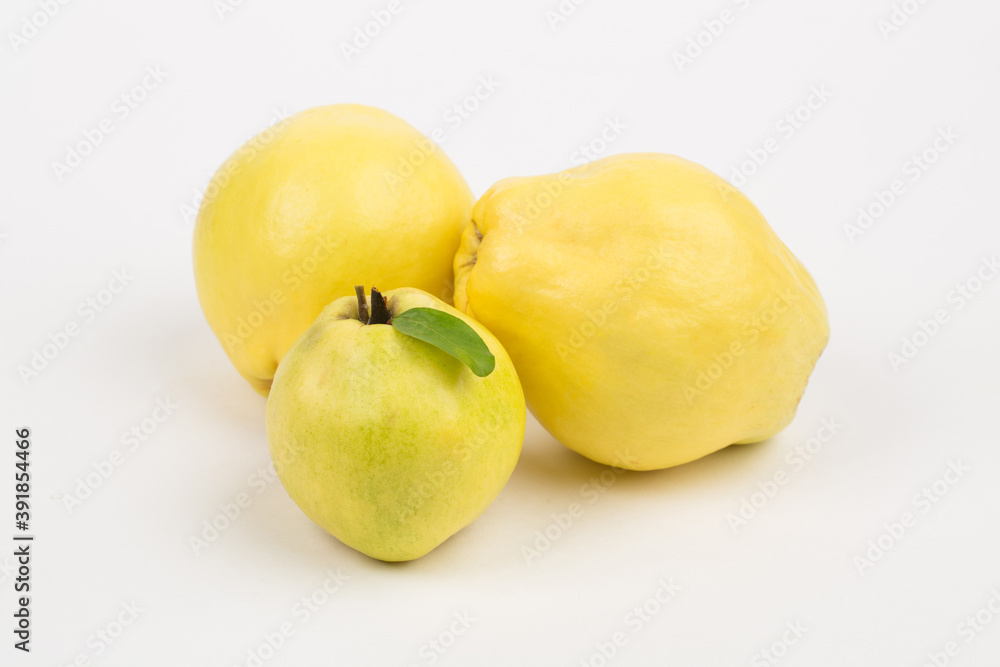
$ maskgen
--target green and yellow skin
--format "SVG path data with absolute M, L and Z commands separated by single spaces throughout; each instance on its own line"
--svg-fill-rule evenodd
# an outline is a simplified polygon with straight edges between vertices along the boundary
M 509 479 L 518 459 L 525 431 L 526 407 L 518 376 L 504 348 L 484 326 L 423 291 L 409 288 L 385 291 L 390 318 L 417 306 L 443 310 L 467 322 L 481 337 L 497 360 L 493 372 L 478 378 L 469 367 L 436 347 L 397 331 L 391 324 L 364 324 L 358 319 L 359 303 L 354 296 L 333 301 L 287 353 L 278 368 L 267 403 L 266 418 L 269 447 L 279 478 L 291 497 L 309 518 L 346 544 L 374 558 L 386 561 L 407 561 L 425 555 L 478 517 L 491 503 Z

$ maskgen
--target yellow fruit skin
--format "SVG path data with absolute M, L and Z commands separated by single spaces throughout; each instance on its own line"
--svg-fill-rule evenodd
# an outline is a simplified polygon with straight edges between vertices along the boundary
M 444 153 L 411 126 L 388 112 L 360 105 L 333 105 L 304 111 L 261 133 L 238 150 L 216 173 L 199 213 L 194 234 L 194 268 L 199 299 L 206 317 L 237 370 L 260 394 L 267 396 L 277 364 L 292 343 L 333 299 L 353 293 L 354 284 L 374 285 L 383 290 L 406 286 L 418 287 L 450 302 L 452 291 L 451 264 L 474 200 L 466 182 Z
M 554 175 L 504 180 L 494 185 L 477 203 L 455 259 L 455 305 L 490 328 L 514 360 L 532 413 L 564 445 L 596 461 L 633 470 L 660 469 L 688 462 L 733 444 L 756 442 L 778 433 L 792 420 L 810 374 L 830 335 L 826 308 L 812 278 L 746 197 L 707 169 L 677 157 L 658 154 L 631 154 L 611 157 Z
M 351 296 L 333 301 L 289 351 L 278 370 L 266 409 L 269 448 L 279 478 L 293 500 L 312 520 L 346 544 L 376 559 L 399 562 L 422 557 L 479 516 L 503 488 L 518 461 L 525 430 L 526 405 L 514 366 L 499 342 L 479 323 L 419 289 L 399 289 L 384 293 L 393 317 L 413 307 L 435 308 L 459 317 L 477 331 L 496 358 L 496 367 L 487 377 L 477 377 L 466 365 L 431 345 L 401 333 L 389 325 L 362 325 L 357 318 L 357 300 Z

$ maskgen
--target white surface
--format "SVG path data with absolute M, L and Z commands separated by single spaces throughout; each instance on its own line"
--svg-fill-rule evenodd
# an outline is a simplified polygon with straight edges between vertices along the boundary
M 960 310 L 948 294 L 1000 248 L 996 206 L 1000 5 L 980 0 L 924 3 L 900 30 L 884 38 L 877 23 L 891 16 L 893 2 L 587 2 L 553 30 L 545 17 L 559 2 L 402 2 L 402 12 L 351 64 L 338 47 L 384 3 L 244 2 L 220 19 L 211 2 L 70 2 L 16 53 L 7 36 L 38 8 L 35 0 L 8 0 L 3 4 L 0 261 L 3 351 L 0 540 L 11 538 L 15 426 L 32 427 L 34 479 L 33 652 L 27 657 L 11 649 L 11 557 L 0 556 L 0 665 L 69 665 L 81 654 L 94 665 L 248 665 L 248 652 L 288 621 L 295 632 L 265 665 L 428 665 L 429 641 L 448 631 L 457 613 L 476 619 L 435 665 L 579 665 L 620 630 L 627 640 L 610 663 L 625 665 L 765 665 L 761 652 L 797 621 L 807 628 L 778 665 L 921 665 L 953 639 L 960 650 L 951 665 L 995 665 L 1000 659 L 1000 614 L 972 636 L 959 627 L 1000 588 L 1000 457 L 996 421 L 1000 409 L 1000 279 L 992 280 Z M 386 107 L 424 131 L 446 128 L 444 147 L 479 195 L 496 179 L 567 168 L 610 119 L 627 125 L 604 152 L 659 151 L 683 155 L 725 175 L 772 136 L 777 149 L 743 188 L 817 280 L 829 306 L 833 333 L 792 426 L 768 443 L 729 449 L 680 469 L 620 476 L 592 502 L 584 486 L 607 470 L 565 450 L 532 421 L 520 464 L 499 498 L 478 521 L 424 559 L 403 566 L 373 562 L 327 536 L 298 511 L 280 486 L 253 476 L 268 465 L 261 399 L 235 373 L 201 315 L 194 291 L 190 255 L 191 219 L 184 214 L 219 163 L 274 115 L 338 101 Z M 63 498 L 138 425 L 167 397 L 179 407 L 77 510 L 68 513 Z M 16 368 L 72 320 L 83 329 L 38 377 L 22 383 Z M 868 231 L 851 243 L 842 227 L 899 177 L 906 190 Z M 895 372 L 886 357 L 941 307 L 950 318 L 911 362 Z M 51 165 L 106 116 L 115 130 L 60 183 Z M 672 56 L 727 6 L 734 19 L 694 63 L 679 72 Z M 209 548 L 195 556 L 188 539 L 242 493 L 252 502 Z M 780 469 L 790 478 L 746 526 L 734 532 L 726 517 Z M 916 521 L 873 567 L 860 573 L 854 559 L 907 511 Z M 960 139 L 914 182 L 904 164 L 950 126 Z M 523 552 L 573 502 L 585 510 L 538 559 L 528 563 Z M 135 277 L 92 322 L 77 309 L 124 268 Z M 111 105 L 157 65 L 167 76 L 125 119 Z M 843 427 L 798 471 L 785 458 L 832 417 Z M 481 76 L 497 80 L 498 88 L 457 128 L 444 115 L 475 90 Z M 337 569 L 350 579 L 306 620 L 294 608 Z M 824 86 L 833 95 L 791 136 L 775 124 Z M 969 468 L 927 511 L 912 498 L 945 474 L 953 460 Z M 94 636 L 134 600 L 143 611 L 100 655 Z M 656 594 L 662 578 L 683 587 L 647 624 L 626 616 Z

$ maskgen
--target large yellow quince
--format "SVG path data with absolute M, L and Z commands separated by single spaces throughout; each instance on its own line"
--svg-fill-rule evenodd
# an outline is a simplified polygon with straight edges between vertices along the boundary
M 332 300 L 353 293 L 354 284 L 376 285 L 380 288 L 417 287 L 449 301 L 452 293 L 451 264 L 474 200 L 462 176 L 440 148 L 398 117 L 379 109 L 358 105 L 333 105 L 304 111 L 259 134 L 237 151 L 215 174 L 200 210 L 194 236 L 194 268 L 199 299 L 207 319 L 237 369 L 259 393 L 267 396 L 277 365 L 290 346 Z
M 504 180 L 494 185 L 477 203 L 455 259 L 455 304 L 488 327 L 508 351 L 520 376 L 530 409 L 547 429 L 566 446 L 598 462 L 636 470 L 659 469 L 691 461 L 732 444 L 754 443 L 777 434 L 792 420 L 812 370 L 829 337 L 826 308 L 812 278 L 746 197 L 708 170 L 678 157 L 656 154 L 634 154 L 611 157 L 555 175 Z

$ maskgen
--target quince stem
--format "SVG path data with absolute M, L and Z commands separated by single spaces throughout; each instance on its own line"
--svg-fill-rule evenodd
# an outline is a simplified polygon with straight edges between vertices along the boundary
M 374 286 L 371 290 L 371 316 L 367 324 L 389 324 L 391 317 L 384 298 Z
M 368 324 L 369 317 L 367 304 L 364 293 L 364 287 L 356 284 L 355 289 L 358 301 L 358 319 L 364 324 Z
M 371 313 L 369 313 L 368 305 L 365 298 L 363 286 L 355 286 L 355 290 L 358 302 L 358 319 L 364 324 L 390 324 L 392 317 L 387 307 L 386 301 L 377 288 L 373 287 L 371 291 Z

